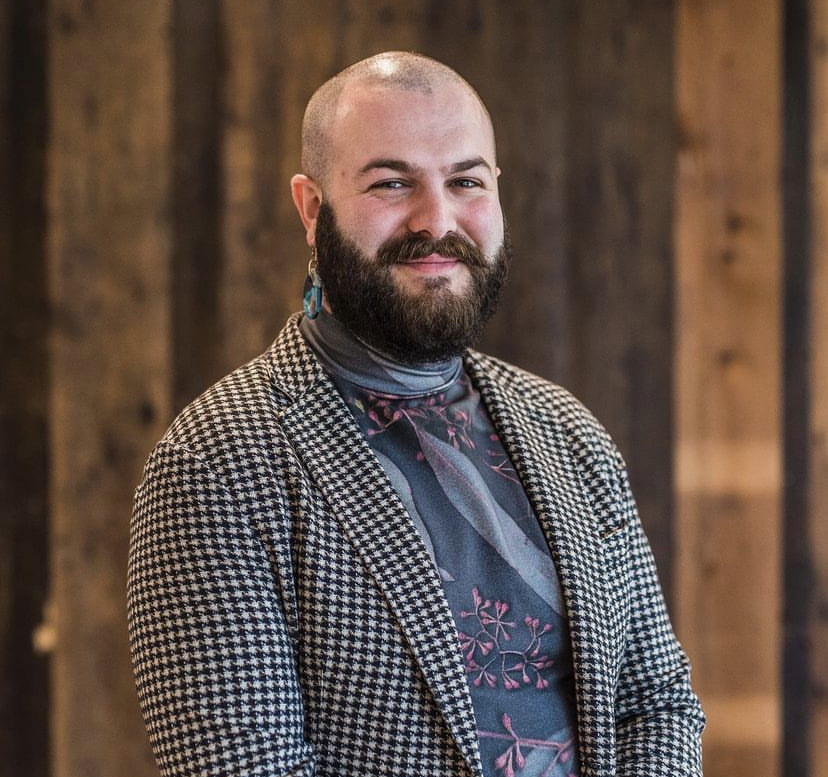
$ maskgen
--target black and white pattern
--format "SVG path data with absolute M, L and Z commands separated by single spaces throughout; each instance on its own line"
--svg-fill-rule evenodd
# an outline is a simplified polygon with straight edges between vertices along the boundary
M 162 775 L 369 777 L 373 775 L 439 777 L 481 774 L 473 714 L 453 620 L 436 571 L 404 508 L 349 411 L 299 333 L 295 316 L 266 353 L 234 372 L 184 410 L 151 455 L 137 492 L 131 537 L 128 594 L 131 645 L 141 707 Z M 570 620 L 577 689 L 581 774 L 585 777 L 687 777 L 701 775 L 699 741 L 704 718 L 689 684 L 688 664 L 671 631 L 652 560 L 626 480 L 623 462 L 602 427 L 563 389 L 489 357 L 470 352 L 465 362 L 521 477 L 557 564 Z

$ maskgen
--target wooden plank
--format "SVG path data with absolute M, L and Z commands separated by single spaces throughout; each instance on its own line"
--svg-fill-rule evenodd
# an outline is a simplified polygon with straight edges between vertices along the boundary
M 127 649 L 124 583 L 131 498 L 146 455 L 170 418 L 170 85 L 168 39 L 170 8 L 166 0 L 115 0 L 103 4 L 60 0 L 49 5 L 51 134 L 49 151 L 50 281 L 54 325 L 51 368 L 53 545 L 52 550 L 54 621 L 52 743 L 54 777 L 157 774 L 139 715 Z
M 315 5 L 313 14 L 301 3 L 278 4 L 265 0 L 226 0 L 221 6 L 227 65 L 223 98 L 226 119 L 223 129 L 222 165 L 224 178 L 223 237 L 224 262 L 219 305 L 223 330 L 223 365 L 229 370 L 262 350 L 274 338 L 289 314 L 301 309 L 302 288 L 309 255 L 289 191 L 289 177 L 299 170 L 301 116 L 304 105 L 317 83 L 308 84 L 315 74 L 312 62 L 343 32 L 335 27 L 335 17 L 326 13 L 325 3 Z M 290 25 L 291 14 L 298 27 Z
M 785 446 L 783 556 L 784 624 L 782 664 L 783 710 L 783 733 L 782 758 L 786 773 L 809 777 L 810 773 L 812 709 L 810 627 L 814 591 L 810 572 L 813 557 L 808 506 L 809 448 L 810 386 L 809 366 L 810 352 L 809 324 L 810 274 L 812 257 L 810 112 L 811 54 L 808 7 L 810 0 L 790 0 L 785 4 L 784 25 L 784 231 L 785 273 L 783 318 L 784 336 L 784 442 Z
M 49 522 L 48 499 L 49 444 L 48 431 L 48 309 L 45 237 L 46 212 L 44 203 L 46 114 L 44 2 L 0 4 L 0 151 L 0 351 L 4 365 L 0 384 L 0 721 L 0 777 L 11 777 L 23 774 L 44 777 L 49 773 L 49 752 L 45 746 L 49 730 L 49 658 L 37 649 L 35 637 L 44 614 L 49 581 L 48 558 Z
M 696 684 L 709 715 L 705 775 L 777 775 L 780 747 L 780 623 L 781 379 L 780 110 L 781 8 L 776 0 L 735 0 L 726 4 L 709 0 L 681 0 L 677 7 L 677 99 L 681 138 L 677 186 L 676 251 L 676 451 L 679 632 L 694 662 Z M 729 725 L 738 714 L 739 726 Z
M 811 0 L 811 134 L 812 231 L 810 322 L 810 374 L 809 378 L 810 418 L 808 458 L 809 462 L 809 538 L 813 553 L 812 559 L 813 581 L 809 635 L 812 649 L 810 699 L 812 703 L 810 776 L 828 775 L 828 695 L 824 692 L 828 685 L 828 555 L 828 424 L 828 3 Z
M 566 294 L 569 306 L 569 385 L 608 427 L 628 460 L 631 482 L 662 573 L 664 589 L 671 599 L 673 551 L 672 420 L 672 234 L 675 139 L 673 100 L 673 4 L 654 0 L 634 4 L 593 1 L 574 4 L 567 33 L 567 136 L 563 153 L 567 159 L 566 208 Z
M 220 85 L 222 49 L 219 0 L 175 0 L 172 5 L 173 20 L 172 163 L 173 307 L 173 408 L 180 409 L 225 373 L 222 349 L 224 323 L 221 318 L 219 301 L 223 254 L 222 246 L 221 103 Z
M 434 54 L 459 70 L 476 87 L 489 108 L 498 140 L 498 162 L 502 170 L 499 184 L 504 211 L 510 227 L 514 251 L 513 266 L 500 308 L 486 331 L 480 348 L 578 391 L 573 384 L 572 307 L 568 251 L 567 194 L 571 169 L 568 156 L 569 96 L 570 72 L 560 64 L 567 61 L 571 30 L 565 2 L 531 2 L 509 5 L 501 4 L 453 5 L 453 15 L 445 19 L 440 30 L 441 51 Z M 477 55 L 469 58 L 467 48 L 451 45 L 455 29 L 463 29 Z M 427 53 L 431 53 L 431 32 L 427 27 L 422 41 Z

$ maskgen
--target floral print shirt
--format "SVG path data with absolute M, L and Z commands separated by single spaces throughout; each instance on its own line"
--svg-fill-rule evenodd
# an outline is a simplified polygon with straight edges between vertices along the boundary
M 398 365 L 351 337 L 332 317 L 324 314 L 313 321 L 305 319 L 301 329 L 329 372 L 407 509 L 439 573 L 454 618 L 477 723 L 481 759 L 486 777 L 577 777 L 576 712 L 569 630 L 558 579 L 543 533 L 508 456 L 460 360 L 414 368 Z

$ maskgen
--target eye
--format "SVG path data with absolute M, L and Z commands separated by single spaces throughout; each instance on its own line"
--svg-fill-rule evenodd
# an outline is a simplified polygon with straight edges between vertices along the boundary
M 482 184 L 479 180 L 470 178 L 457 178 L 450 181 L 450 186 L 458 188 L 469 189 L 481 187 Z
M 375 182 L 370 185 L 368 189 L 377 190 L 397 190 L 405 188 L 408 184 L 405 182 L 398 179 L 389 179 Z

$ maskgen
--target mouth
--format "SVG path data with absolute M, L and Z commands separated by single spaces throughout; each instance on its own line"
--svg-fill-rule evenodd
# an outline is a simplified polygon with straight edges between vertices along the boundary
M 402 265 L 411 267 L 422 272 L 437 272 L 448 269 L 456 265 L 461 263 L 461 260 L 455 257 L 448 257 L 438 254 L 431 254 L 424 257 L 419 257 L 401 262 Z

